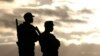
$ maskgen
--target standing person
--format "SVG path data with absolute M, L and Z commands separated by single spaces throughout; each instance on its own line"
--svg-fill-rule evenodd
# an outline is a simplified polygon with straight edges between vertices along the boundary
M 40 36 L 39 42 L 41 47 L 41 50 L 43 54 L 43 56 L 58 56 L 58 50 L 60 46 L 60 44 L 59 40 L 57 40 L 55 36 L 51 33 L 49 33 L 53 31 L 53 25 L 54 27 L 53 21 L 46 21 L 44 27 L 45 25 L 45 30 Z
M 34 56 L 34 54 L 35 42 L 37 41 L 38 33 L 36 31 L 35 27 L 32 25 L 30 24 L 33 22 L 33 18 L 34 16 L 29 12 L 27 12 L 24 16 L 24 18 L 25 22 L 24 22 L 18 26 L 17 27 L 17 32 L 18 40 L 17 44 L 19 52 L 19 56 Z

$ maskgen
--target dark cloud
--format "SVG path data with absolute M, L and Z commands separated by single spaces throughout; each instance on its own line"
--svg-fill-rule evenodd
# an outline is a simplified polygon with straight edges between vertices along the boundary
M 66 24 L 69 23 L 85 23 L 87 22 L 79 19 L 70 19 L 70 16 L 68 15 L 71 15 L 66 12 L 69 11 L 69 8 L 65 6 L 62 7 L 64 8 L 56 7 L 56 10 L 46 9 L 40 8 L 36 9 L 26 8 L 18 8 L 14 9 L 13 13 L 14 12 L 15 13 L 11 14 L 7 13 L 6 10 L 0 9 L 0 16 L 1 14 L 0 19 L 0 25 L 2 26 L 15 28 L 16 27 L 15 20 L 17 17 L 19 19 L 24 18 L 20 15 L 26 14 L 25 13 L 30 11 L 32 13 L 39 15 L 39 17 L 36 17 L 35 23 L 38 24 L 44 21 L 44 19 L 45 19 L 47 18 L 41 19 L 40 15 L 41 16 L 51 16 L 49 17 L 55 16 L 61 18 L 54 21 L 58 23 L 56 24 L 59 24 L 60 27 L 60 23 L 58 22 L 66 22 Z M 19 20 L 19 22 L 22 22 L 22 20 Z
M 13 2 L 15 0 L 0 0 L 1 1 L 9 2 Z
M 70 34 L 73 35 L 87 35 L 93 33 L 91 32 L 71 32 Z M 68 35 L 69 35 L 69 34 L 68 34 Z
M 85 23 L 87 22 L 79 19 L 70 19 L 70 15 L 69 17 L 70 14 L 67 13 L 67 9 L 69 12 L 69 10 L 65 5 L 64 8 L 56 7 L 56 10 L 46 9 L 27 9 L 19 8 L 14 10 L 15 15 L 16 14 L 19 14 L 29 11 L 36 14 L 46 16 L 51 16 L 49 17 L 54 16 L 56 16 L 60 18 L 61 19 L 59 19 L 55 21 L 59 22 L 63 21 L 61 22 L 72 23 Z
M 13 36 L 15 34 L 12 32 L 4 32 L 6 33 L 0 32 L 0 35 L 5 36 Z
M 1 27 L 4 26 L 4 27 L 8 27 L 15 28 L 15 17 L 13 15 L 7 14 L 3 14 L 6 15 L 1 18 L 0 19 L 0 23 Z
M 9 20 L 0 20 L 0 24 L 2 28 L 2 26 L 7 27 L 12 27 L 10 28 L 15 27 L 14 24 L 15 26 L 15 22 L 13 21 L 9 21 L 11 20 L 7 21 Z
M 41 5 L 48 4 L 52 4 L 53 1 L 51 0 L 36 0 L 41 3 L 39 4 Z
M 81 10 L 78 12 L 83 13 L 92 14 L 93 13 L 91 9 L 87 9 L 85 8 Z
M 66 24 L 69 23 L 85 23 L 87 22 L 82 20 L 76 19 L 70 19 L 68 18 L 69 16 L 70 15 L 65 12 L 66 10 L 59 8 L 57 10 L 43 9 L 23 9 L 19 8 L 21 9 L 16 9 L 14 10 L 14 14 L 10 14 L 5 12 L 2 8 L 2 10 L 0 10 L 0 14 L 2 15 L 0 18 L 0 25 L 2 26 L 15 28 L 16 27 L 15 20 L 17 17 L 18 19 L 23 18 L 21 15 L 24 14 L 24 13 L 29 11 L 35 14 L 38 14 L 40 16 L 51 16 L 49 17 L 53 16 L 56 16 L 60 18 L 62 18 L 55 21 L 57 24 L 58 26 L 58 23 L 60 27 L 60 23 L 58 22 L 66 22 Z M 39 18 L 41 17 L 36 17 L 35 23 L 39 24 L 39 23 L 43 22 L 43 19 Z M 19 22 L 22 22 L 20 19 Z M 44 19 L 46 19 L 45 17 Z
M 65 18 L 70 16 L 66 13 L 66 9 L 67 10 L 69 9 L 66 7 L 62 9 L 62 8 L 57 7 L 57 9 L 56 10 L 44 9 L 39 8 L 41 9 L 31 9 L 25 8 L 27 9 L 19 8 L 14 10 L 15 14 L 18 14 L 23 13 L 29 11 L 36 14 L 47 16 L 56 16 L 61 18 Z
M 56 20 L 59 22 L 71 23 L 86 23 L 88 22 L 83 20 L 77 19 L 69 19 L 65 18 L 65 19 Z
M 63 22 L 67 24 L 65 25 L 69 24 L 73 24 L 74 26 L 74 23 L 78 23 L 81 24 L 79 23 L 84 24 L 88 22 L 82 20 L 76 19 L 69 19 L 65 18 L 67 19 L 61 19 L 54 21 L 54 24 L 57 26 L 62 27 L 64 26 L 60 23 Z
M 16 27 L 15 24 L 16 26 L 15 21 L 16 18 L 21 18 L 21 15 L 11 14 L 7 13 L 6 10 L 0 9 L 0 25 L 1 27 L 5 27 L 8 28 L 6 27 L 14 28 Z

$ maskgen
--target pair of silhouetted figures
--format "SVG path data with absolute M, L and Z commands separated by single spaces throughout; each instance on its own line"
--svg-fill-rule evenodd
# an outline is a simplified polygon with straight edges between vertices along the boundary
M 41 50 L 43 54 L 43 56 L 58 56 L 58 51 L 60 44 L 59 40 L 56 39 L 54 35 L 49 32 L 52 32 L 53 30 L 53 25 L 54 27 L 53 21 L 46 21 L 44 25 L 45 29 L 46 30 L 42 33 L 40 33 L 37 27 L 35 27 L 32 25 L 30 24 L 33 22 L 33 18 L 34 16 L 29 12 L 27 12 L 24 16 L 24 20 L 26 21 L 21 24 L 19 26 L 16 20 L 17 30 L 18 41 L 17 44 L 19 52 L 19 56 L 34 56 L 34 52 L 35 42 L 38 41 L 39 41 L 40 47 L 41 45 Z

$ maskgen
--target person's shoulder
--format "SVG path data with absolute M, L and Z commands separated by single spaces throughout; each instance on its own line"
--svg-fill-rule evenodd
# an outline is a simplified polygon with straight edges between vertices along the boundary
M 21 27 L 25 24 L 22 23 L 17 26 L 20 27 Z
M 24 26 L 30 28 L 35 28 L 33 25 L 23 22 L 24 23 L 20 24 L 20 26 Z
M 35 28 L 35 26 L 30 24 L 30 28 L 31 27 Z
M 55 37 L 54 34 L 50 33 L 50 36 Z
M 47 33 L 43 32 L 39 35 L 41 39 L 42 38 L 46 38 L 44 37 L 48 36 Z
M 40 37 L 44 36 L 45 34 L 43 31 L 40 35 Z

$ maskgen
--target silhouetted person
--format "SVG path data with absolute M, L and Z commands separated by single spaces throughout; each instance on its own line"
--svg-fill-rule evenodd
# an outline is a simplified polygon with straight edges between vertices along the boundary
M 45 25 L 45 30 L 40 36 L 39 42 L 41 47 L 41 50 L 43 54 L 43 56 L 58 56 L 58 50 L 60 46 L 60 44 L 59 40 L 56 39 L 54 35 L 49 32 L 52 32 L 53 30 L 53 25 L 54 27 L 53 21 L 46 21 L 44 27 Z
M 17 44 L 18 46 L 19 52 L 19 56 L 34 56 L 34 51 L 35 43 L 37 40 L 38 35 L 34 26 L 30 24 L 33 22 L 33 18 L 34 16 L 29 12 L 27 12 L 24 16 L 24 18 L 25 22 L 24 22 L 17 27 L 18 29 L 17 28 L 18 40 Z

